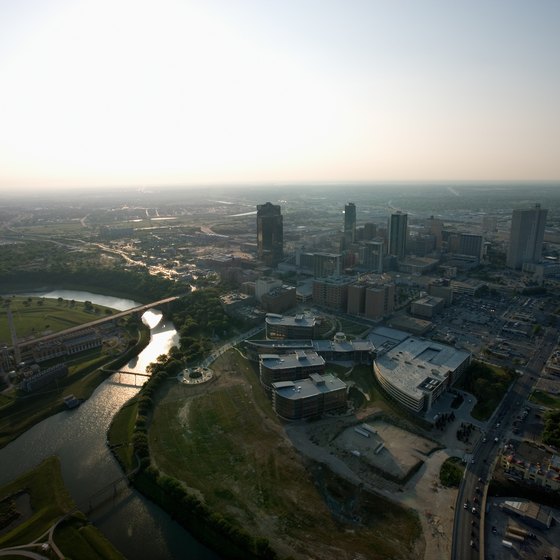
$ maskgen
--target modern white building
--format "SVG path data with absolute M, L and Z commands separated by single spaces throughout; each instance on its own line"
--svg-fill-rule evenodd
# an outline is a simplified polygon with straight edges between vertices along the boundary
M 395 344 L 395 340 L 388 340 L 383 347 L 378 348 L 378 356 L 374 362 L 374 374 L 385 391 L 403 406 L 416 413 L 428 412 L 439 396 L 459 378 L 471 361 L 471 354 L 467 352 L 429 340 L 417 337 L 408 337 Z

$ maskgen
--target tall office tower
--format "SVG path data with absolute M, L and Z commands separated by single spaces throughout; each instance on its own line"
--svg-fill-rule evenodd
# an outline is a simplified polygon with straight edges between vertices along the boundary
M 283 219 L 280 206 L 268 202 L 261 205 L 257 205 L 257 240 L 258 258 L 263 261 L 268 265 L 275 265 L 283 259 Z
M 349 244 L 355 242 L 356 238 L 356 207 L 354 203 L 349 203 L 345 205 L 344 224 L 344 235 L 345 243 Z
M 513 210 L 512 217 L 509 247 L 507 257 L 507 267 L 514 269 L 520 269 L 525 262 L 534 263 L 541 260 L 545 226 L 548 210 L 540 208 L 540 204 L 536 204 L 534 208 L 523 210 Z
M 402 259 L 406 254 L 407 237 L 408 233 L 407 224 L 407 214 L 404 214 L 399 211 L 390 216 L 388 231 L 389 242 L 388 245 L 388 253 Z

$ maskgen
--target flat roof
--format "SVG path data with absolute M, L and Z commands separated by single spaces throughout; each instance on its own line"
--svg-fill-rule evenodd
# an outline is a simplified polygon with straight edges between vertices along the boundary
M 307 327 L 311 327 L 315 326 L 316 322 L 316 318 L 312 316 L 301 314 L 293 316 L 287 316 L 272 314 L 267 314 L 266 319 L 266 323 L 270 325 L 281 325 L 290 326 Z
M 444 301 L 444 299 L 439 297 L 433 296 L 429 296 L 429 295 L 418 299 L 412 302 L 414 304 L 419 304 L 424 305 L 435 306 L 439 304 Z
M 276 354 L 262 354 L 260 357 L 266 368 L 270 370 L 279 369 L 286 369 L 302 367 L 321 366 L 325 364 L 325 360 L 318 354 L 314 351 L 304 350 L 297 350 L 293 353 L 280 355 Z
M 391 384 L 415 399 L 420 399 L 425 392 L 431 392 L 445 381 L 449 371 L 453 371 L 463 363 L 471 355 L 467 352 L 426 339 L 415 337 L 410 337 L 399 344 L 390 349 L 384 354 L 376 359 L 376 363 L 384 378 L 388 379 Z
M 362 351 L 374 352 L 374 344 L 369 340 L 359 340 L 343 341 L 339 342 L 327 340 L 296 340 L 287 339 L 285 340 L 249 340 L 245 342 L 258 348 L 274 350 L 293 349 L 312 349 L 318 352 L 332 351 L 339 352 L 347 352 Z
M 380 349 L 387 350 L 395 346 L 410 336 L 409 333 L 388 327 L 382 326 L 378 326 L 368 335 L 368 339 L 374 345 L 375 349 Z
M 314 374 L 312 378 L 303 379 L 294 381 L 272 383 L 272 388 L 278 395 L 285 399 L 296 400 L 307 398 L 321 394 L 339 390 L 345 389 L 348 385 L 332 374 L 328 374 L 322 375 Z

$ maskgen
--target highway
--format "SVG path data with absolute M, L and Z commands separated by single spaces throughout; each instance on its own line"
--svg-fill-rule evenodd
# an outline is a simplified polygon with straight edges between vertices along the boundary
M 467 465 L 464 477 L 458 492 L 453 531 L 452 560 L 478 560 L 484 558 L 484 526 L 487 488 L 495 463 L 506 440 L 514 418 L 524 405 L 531 392 L 535 378 L 539 376 L 541 371 L 557 342 L 558 336 L 556 329 L 548 328 L 539 346 L 526 366 L 522 369 L 523 373 L 512 385 L 488 423 L 486 435 L 486 443 L 480 440 L 473 453 L 473 463 Z M 473 505 L 476 509 L 476 513 L 472 513 Z M 469 508 L 463 508 L 466 501 Z M 475 491 L 478 486 L 479 492 Z

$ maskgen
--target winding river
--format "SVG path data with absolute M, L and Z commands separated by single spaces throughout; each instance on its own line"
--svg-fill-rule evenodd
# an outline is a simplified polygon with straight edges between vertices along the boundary
M 121 469 L 106 445 L 106 434 L 111 420 L 125 402 L 138 392 L 139 388 L 117 384 L 112 377 L 100 385 L 88 400 L 76 409 L 62 412 L 39 423 L 0 451 L 0 485 L 5 484 L 51 455 L 57 455 L 60 459 L 65 484 L 76 502 L 82 504 L 97 490 L 101 489 L 122 475 Z M 183 559 L 218 560 L 217 555 L 199 543 L 162 510 L 133 489 L 126 488 L 113 497 L 109 496 L 103 507 L 95 507 L 89 518 L 129 560 L 157 559 Z M 141 318 L 151 329 L 151 339 L 147 347 L 122 370 L 144 372 L 146 366 L 177 343 L 178 336 L 174 326 L 163 318 L 160 311 L 150 310 Z M 134 301 L 78 291 L 58 290 L 22 294 L 52 298 L 62 297 L 67 300 L 86 301 L 120 310 L 125 310 L 140 305 Z

